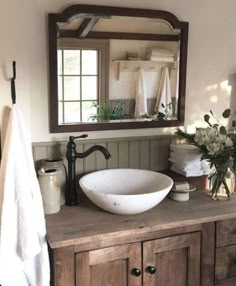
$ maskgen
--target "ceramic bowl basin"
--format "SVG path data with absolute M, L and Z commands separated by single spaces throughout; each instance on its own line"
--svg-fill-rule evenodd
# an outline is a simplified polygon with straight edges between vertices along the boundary
M 129 214 L 137 214 L 149 210 L 161 202 L 167 195 L 172 188 L 173 182 L 171 178 L 163 174 L 157 172 L 137 169 L 111 169 L 107 170 L 97 171 L 84 176 L 80 179 L 79 183 L 83 191 L 91 201 L 99 207 L 111 213 L 128 215 Z

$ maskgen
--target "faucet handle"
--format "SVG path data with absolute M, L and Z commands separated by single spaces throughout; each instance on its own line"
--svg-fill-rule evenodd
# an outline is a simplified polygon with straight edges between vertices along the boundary
M 89 136 L 87 134 L 83 134 L 79 136 L 69 136 L 69 141 L 72 142 L 76 139 L 82 138 L 86 138 Z

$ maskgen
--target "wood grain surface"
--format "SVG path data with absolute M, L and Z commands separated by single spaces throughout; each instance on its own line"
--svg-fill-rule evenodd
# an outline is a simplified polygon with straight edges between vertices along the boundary
M 144 281 L 143 285 L 148 286 L 184 286 L 182 285 L 191 286 L 200 286 L 200 241 L 201 243 L 200 232 L 195 233 L 187 234 L 175 236 L 149 241 L 143 243 L 143 264 L 145 268 L 149 266 L 154 266 L 157 270 L 156 274 L 151 274 L 147 271 L 144 271 Z
M 107 285 L 118 286 L 130 286 L 128 285 L 137 286 L 142 286 L 142 275 L 137 277 L 131 274 L 132 269 L 136 268 L 142 270 L 141 253 L 141 243 L 131 243 L 133 244 L 128 244 L 112 247 L 89 251 L 76 254 L 76 286 L 103 286 Z
M 218 222 L 217 221 L 216 228 L 216 243 L 217 247 L 220 247 L 232 244 L 236 244 L 236 220 L 234 219 L 230 219 Z
M 216 250 L 215 271 L 215 280 L 224 280 L 230 278 L 236 278 L 236 245 L 230 245 L 232 246 L 229 246 L 218 248 Z
M 201 286 L 214 286 L 215 272 L 215 222 L 211 222 L 202 225 L 201 236 Z
M 229 279 L 218 281 L 215 282 L 215 286 L 235 286 L 236 284 L 236 278 L 233 278 Z
M 74 264 L 74 249 L 73 245 L 68 247 L 61 248 L 59 249 L 55 249 L 53 250 L 51 258 L 53 262 L 51 264 L 51 285 L 62 286 L 74 286 L 75 269 Z
M 50 247 L 55 248 L 75 245 L 76 251 L 85 250 L 85 245 L 89 246 L 95 243 L 99 247 L 104 246 L 106 241 L 118 239 L 124 237 L 131 237 L 130 241 L 137 241 L 145 239 L 145 235 L 148 231 L 148 237 L 152 237 L 152 233 L 160 231 L 167 232 L 176 228 L 182 228 L 189 227 L 194 229 L 198 228 L 200 224 L 232 218 L 236 218 L 236 197 L 234 194 L 229 201 L 214 201 L 203 191 L 196 191 L 190 194 L 190 200 L 184 203 L 172 201 L 171 199 L 167 198 L 157 206 L 150 210 L 144 213 L 135 215 L 119 215 L 111 214 L 100 209 L 83 197 L 80 206 L 71 207 L 63 206 L 61 211 L 56 214 L 46 216 L 47 228 L 47 236 Z

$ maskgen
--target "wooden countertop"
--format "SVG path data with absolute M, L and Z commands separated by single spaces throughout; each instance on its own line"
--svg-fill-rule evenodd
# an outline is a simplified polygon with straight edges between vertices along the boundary
M 198 190 L 190 194 L 190 200 L 187 202 L 177 202 L 168 198 L 152 209 L 144 213 L 135 215 L 117 215 L 106 212 L 98 208 L 86 199 L 83 200 L 80 205 L 72 207 L 63 206 L 59 213 L 46 216 L 47 230 L 47 236 L 50 247 L 55 248 L 64 247 L 74 245 L 78 247 L 83 244 L 93 245 L 92 243 L 109 239 L 117 239 L 121 237 L 139 237 L 148 232 L 152 232 L 168 230 L 180 227 L 193 226 L 198 224 L 236 217 L 236 194 L 233 195 L 229 201 L 213 201 L 206 192 Z

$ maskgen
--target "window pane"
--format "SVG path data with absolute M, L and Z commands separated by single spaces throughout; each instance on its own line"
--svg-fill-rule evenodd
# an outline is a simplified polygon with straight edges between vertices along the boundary
M 57 54 L 58 64 L 58 75 L 61 75 L 62 73 L 62 50 L 57 50 Z
M 63 105 L 62 102 L 58 102 L 58 117 L 59 125 L 64 124 L 63 117 L 63 113 L 62 109 Z
M 58 99 L 61 100 L 62 100 L 62 76 L 58 76 Z
M 80 50 L 64 50 L 64 74 L 67 75 L 79 75 L 80 73 Z
M 85 100 L 97 100 L 97 76 L 83 76 L 82 79 L 82 99 Z
M 64 103 L 65 117 L 65 123 L 81 122 L 80 121 L 80 102 L 66 102 Z
M 92 122 L 93 121 L 90 117 L 97 114 L 97 108 L 93 106 L 94 102 L 95 101 L 89 101 L 87 102 L 83 102 L 82 105 L 82 121 L 84 122 L 88 122 L 88 121 Z
M 68 77 L 64 77 L 64 100 L 79 100 L 80 98 L 80 77 L 74 76 L 75 77 L 66 76 Z
M 98 55 L 97 57 L 98 52 L 95 50 L 83 50 L 82 53 L 82 74 L 85 75 L 96 75 L 97 73 L 97 61 Z

